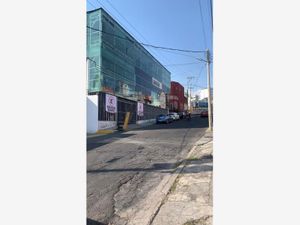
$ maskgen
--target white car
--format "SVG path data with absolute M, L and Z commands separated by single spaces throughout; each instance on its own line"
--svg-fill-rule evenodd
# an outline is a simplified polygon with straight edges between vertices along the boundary
M 171 114 L 166 115 L 169 116 L 172 120 L 173 121 L 177 120 L 176 119 L 175 115 Z
M 169 115 L 173 116 L 174 120 L 179 120 L 180 118 L 179 114 L 175 112 L 170 113 Z

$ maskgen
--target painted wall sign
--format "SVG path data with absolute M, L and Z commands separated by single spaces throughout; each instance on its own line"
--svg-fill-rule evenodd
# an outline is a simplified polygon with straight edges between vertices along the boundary
M 117 111 L 117 100 L 116 96 L 111 95 L 107 94 L 106 95 L 106 111 L 110 113 L 116 113 Z
M 156 79 L 152 77 L 152 84 L 160 89 L 162 89 L 162 83 L 157 80 Z
M 137 115 L 139 116 L 143 116 L 144 115 L 143 110 L 144 112 L 143 107 L 143 103 L 139 102 L 137 104 Z

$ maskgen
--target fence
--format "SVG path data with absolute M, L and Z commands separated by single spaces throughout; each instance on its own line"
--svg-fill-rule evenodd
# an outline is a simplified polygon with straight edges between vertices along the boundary
M 162 114 L 167 114 L 169 110 L 161 108 L 145 104 L 144 105 L 144 111 L 143 116 L 137 116 L 137 120 L 144 120 L 155 119 L 157 115 Z
M 117 104 L 118 114 L 117 112 L 118 117 L 117 115 L 118 120 L 118 124 L 123 124 L 126 114 L 126 112 L 130 112 L 129 124 L 137 123 L 136 122 L 137 102 L 133 101 L 118 97 Z
M 106 112 L 105 103 L 106 105 L 106 97 L 105 93 L 100 92 L 98 95 L 98 104 L 99 108 L 98 113 L 98 120 L 101 121 L 115 121 L 116 119 L 116 115 L 117 114 L 113 113 Z
M 126 112 L 130 112 L 129 124 L 134 124 L 138 121 L 142 120 L 146 120 L 155 119 L 157 115 L 162 114 L 167 114 L 169 110 L 150 105 L 144 104 L 144 109 L 143 116 L 138 116 L 137 113 L 137 102 L 119 97 L 117 97 L 117 113 L 110 113 L 106 112 L 105 106 L 106 104 L 106 100 L 105 93 L 100 92 L 98 95 L 98 108 L 99 106 L 98 115 L 98 120 L 101 121 L 117 121 L 117 124 L 123 124 L 126 114 Z

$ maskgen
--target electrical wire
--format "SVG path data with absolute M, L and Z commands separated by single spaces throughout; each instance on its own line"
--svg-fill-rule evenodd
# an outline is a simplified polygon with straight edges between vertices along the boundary
M 198 60 L 198 61 L 207 62 L 207 61 L 201 58 L 199 58 L 189 55 L 184 54 L 177 52 L 172 51 L 170 50 L 166 50 L 167 53 L 175 54 L 184 56 L 192 58 Z
M 88 3 L 95 8 L 97 7 L 88 0 L 87 1 Z
M 201 0 L 198 0 L 200 12 L 201 19 L 202 25 L 203 38 L 204 42 L 204 46 L 207 47 L 206 39 L 204 25 L 203 14 L 202 13 Z
M 146 89 L 151 92 L 152 90 L 142 85 L 137 83 L 130 80 L 123 76 L 125 75 L 121 74 L 120 74 L 116 72 L 112 71 L 109 72 L 116 74 L 115 75 L 121 76 L 122 78 L 123 79 L 129 84 L 133 86 L 138 86 L 143 88 Z M 116 77 L 111 75 L 111 74 L 105 71 L 104 72 L 104 68 L 97 64 L 97 62 L 92 59 L 88 57 L 88 59 L 94 63 L 96 69 L 103 73 L 108 77 L 112 78 L 112 79 L 116 80 Z M 140 78 L 147 83 L 152 85 L 152 83 L 151 82 L 144 79 L 140 77 L 138 78 Z
M 124 40 L 129 41 L 134 44 L 137 43 L 144 46 L 153 48 L 161 50 L 166 50 L 168 54 L 169 53 L 173 53 L 175 54 L 182 55 L 193 58 L 200 61 L 206 62 L 206 60 L 187 55 L 181 54 L 176 52 L 176 53 L 174 51 L 184 52 L 193 53 L 203 53 L 207 51 L 201 50 L 188 50 L 172 48 L 167 47 L 157 46 L 140 42 L 138 42 L 134 40 L 130 40 L 129 38 L 125 38 L 121 36 L 120 36 L 110 33 L 94 28 L 87 26 L 90 29 L 101 32 L 105 34 L 113 36 Z M 108 0 L 106 0 L 110 5 L 127 23 L 142 37 L 147 41 L 145 37 L 119 12 Z M 175 64 L 165 65 L 168 66 L 188 65 L 190 64 L 198 64 L 196 63 L 190 63 L 186 64 Z M 201 7 L 201 3 L 199 2 L 201 17 L 203 25 L 204 26 L 202 12 Z M 88 1 L 88 3 L 95 7 L 96 8 L 92 3 Z M 98 3 L 104 7 L 101 3 L 97 0 Z M 204 39 L 205 38 L 205 34 L 203 29 Z M 206 44 L 206 39 L 205 41 L 205 46 Z M 205 29 L 204 28 L 204 27 L 201 28 Z
M 194 53 L 202 53 L 207 51 L 204 50 L 186 50 L 173 48 L 165 47 L 150 45 L 151 44 L 140 43 L 145 46 L 154 48 L 163 49 L 177 51 L 185 52 Z
M 115 8 L 117 7 L 115 7 L 107 0 L 106 0 L 109 5 L 125 20 L 140 36 L 147 42 L 149 42 L 134 26 L 119 12 L 120 11 Z M 155 51 L 151 51 L 149 50 L 147 51 L 151 52 L 151 54 L 158 58 L 157 54 L 158 55 L 162 57 L 161 58 L 165 59 L 166 58 L 160 55 Z M 97 0 L 99 4 L 103 6 L 103 8 L 109 12 L 103 5 L 103 4 L 100 3 L 99 0 Z M 119 20 L 118 22 L 123 26 L 125 27 Z
M 211 19 L 212 31 L 213 29 L 213 11 L 212 0 L 209 0 L 210 6 L 210 11 Z
M 193 53 L 200 53 L 207 52 L 204 50 L 189 50 L 173 48 L 158 46 L 153 45 L 135 41 L 128 38 L 125 38 L 121 36 L 114 34 L 95 28 L 88 26 L 86 27 L 93 30 L 101 32 L 105 34 L 113 36 L 121 39 L 126 40 L 132 43 L 138 43 L 138 44 L 159 49 L 161 49 L 173 51 L 177 51 Z
M 127 61 L 126 63 L 134 67 L 135 67 L 137 66 L 133 63 Z M 153 84 L 151 82 L 144 79 L 144 78 L 138 77 L 140 78 L 146 82 L 148 82 L 149 84 Z M 96 66 L 97 64 L 97 62 L 96 62 L 88 57 L 89 60 L 93 61 Z M 113 71 L 112 71 L 110 72 L 117 73 Z M 98 65 L 99 67 L 101 66 L 99 65 Z M 129 72 L 131 71 L 126 71 Z
M 112 3 L 108 0 L 105 1 L 121 16 L 135 31 L 145 40 L 145 41 L 149 43 L 149 41 L 134 27 L 120 12 L 116 7 L 114 7 Z M 157 46 L 152 45 L 143 43 L 140 43 L 146 47 L 154 48 L 155 49 L 155 53 L 157 53 L 156 49 L 157 50 L 158 50 Z M 167 60 L 165 61 L 169 61 L 171 60 L 166 59 L 164 55 L 157 54 L 162 57 L 160 58 Z M 169 49 L 173 50 L 174 49 L 168 48 Z M 198 53 L 197 51 L 194 53 Z
M 199 64 L 199 62 L 193 62 L 191 63 L 176 64 L 169 64 L 163 66 L 182 66 L 186 65 Z
M 134 40 L 132 40 L 128 38 L 127 38 L 114 34 L 101 30 L 88 26 L 87 26 L 89 29 L 104 33 L 105 34 L 113 36 L 123 40 L 125 40 L 133 44 L 134 44 L 139 47 L 139 46 L 135 44 L 137 44 L 141 45 L 144 43 L 140 43 Z M 183 55 L 182 53 L 176 52 L 170 50 L 166 50 L 162 49 L 165 51 L 166 51 L 176 54 Z M 205 60 L 196 58 L 197 57 L 188 56 L 199 61 L 201 61 L 205 62 Z M 159 64 L 163 65 L 160 63 L 159 63 Z
M 172 48 L 166 47 L 157 46 L 140 42 L 137 42 L 141 45 L 143 45 L 143 46 L 157 49 L 162 50 L 178 51 L 183 52 L 195 53 L 206 52 L 204 51 L 186 50 Z M 106 0 L 111 7 L 129 24 L 141 37 L 147 41 L 145 37 L 127 20 L 111 3 L 107 0 Z M 120 36 L 103 31 L 101 31 L 97 29 L 89 27 L 90 29 L 97 30 L 104 33 L 108 35 L 112 35 L 113 36 L 124 40 L 129 41 L 132 43 L 134 43 L 135 42 L 131 40 Z M 195 57 L 196 60 L 206 62 L 205 60 L 201 59 L 199 59 Z M 105 8 L 98 0 L 96 1 Z
M 144 39 L 147 41 L 145 37 L 130 23 L 119 11 L 120 10 L 115 9 L 117 8 L 113 6 L 109 0 L 106 0 L 109 5 L 124 19 L 138 34 Z

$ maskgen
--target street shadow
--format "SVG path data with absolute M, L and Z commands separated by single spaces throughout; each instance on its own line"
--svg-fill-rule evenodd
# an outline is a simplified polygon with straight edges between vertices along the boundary
M 87 225 L 108 225 L 105 223 L 100 222 L 87 218 Z
M 95 137 L 89 138 L 87 140 L 86 144 L 87 151 L 89 151 L 105 145 L 108 144 L 112 143 L 123 138 L 125 138 L 130 137 L 136 135 L 131 133 L 129 134 L 124 133 L 126 132 L 122 132 L 118 131 L 120 132 L 115 132 L 115 133 L 102 136 Z
M 208 127 L 208 119 L 204 117 L 205 118 L 203 118 L 199 116 L 194 116 L 191 120 L 183 119 L 176 121 L 171 122 L 173 123 L 167 124 L 155 124 L 134 129 L 134 130 L 138 131 L 141 130 L 145 131 L 150 130 L 154 130 L 175 129 L 187 129 L 200 128 L 204 128 Z M 87 151 L 89 151 L 100 147 L 118 140 L 135 135 L 135 134 L 131 133 L 127 133 L 132 131 L 128 131 L 117 131 L 111 134 L 103 135 L 102 136 L 90 137 L 87 138 L 86 147 Z M 182 142 L 181 145 L 183 144 Z
M 146 168 L 130 168 L 108 169 L 103 169 L 87 170 L 87 173 L 93 174 L 98 173 L 122 172 L 151 172 L 158 171 L 162 173 L 175 173 L 179 172 L 176 170 L 182 163 L 186 163 L 186 168 L 185 168 L 180 172 L 183 173 L 197 173 L 210 171 L 214 170 L 212 165 L 206 165 L 213 162 L 213 156 L 211 155 L 205 155 L 198 159 L 188 159 L 180 161 L 173 163 L 155 163 L 150 166 L 152 167 Z
M 194 116 L 191 120 L 183 119 L 171 122 L 172 123 L 166 124 L 154 124 L 152 125 L 139 128 L 135 129 L 138 130 L 152 130 L 171 129 L 178 129 L 197 128 L 204 128 L 208 127 L 208 119 L 207 117 Z
M 200 173 L 206 172 L 213 171 L 213 166 L 211 165 L 198 165 L 194 166 L 189 166 L 185 167 L 181 173 L 182 174 Z

